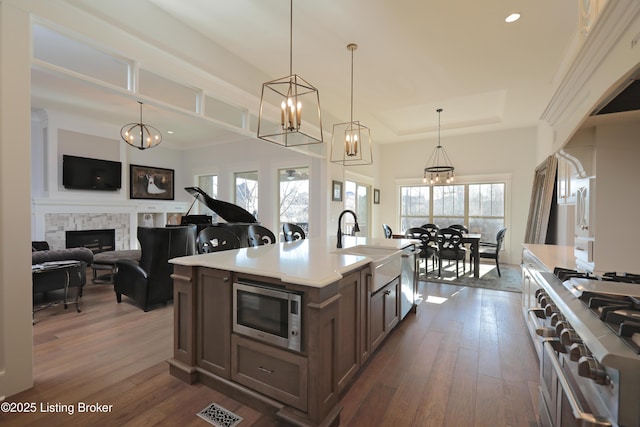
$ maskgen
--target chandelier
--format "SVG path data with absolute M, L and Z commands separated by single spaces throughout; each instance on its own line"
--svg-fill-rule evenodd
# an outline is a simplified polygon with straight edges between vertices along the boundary
M 289 147 L 323 143 L 322 125 L 318 90 L 300 76 L 293 73 L 292 60 L 293 34 L 293 0 L 290 0 L 290 37 L 289 76 L 267 82 L 263 84 L 259 111 L 257 137 L 282 146 Z M 273 107 L 279 105 L 279 109 Z
M 123 126 L 120 133 L 123 140 L 128 144 L 140 150 L 143 150 L 154 147 L 160 144 L 162 140 L 162 135 L 159 130 L 152 126 L 143 123 L 142 116 L 142 102 L 138 101 L 140 105 L 140 119 L 139 123 L 130 123 Z
M 424 168 L 423 181 L 425 184 L 428 179 L 431 184 L 437 184 L 442 182 L 449 183 L 453 182 L 454 178 L 454 167 L 447 154 L 445 149 L 440 142 L 440 114 L 443 110 L 441 108 L 436 110 L 438 114 L 438 144 L 427 163 L 427 167 Z
M 368 165 L 372 164 L 372 151 L 370 135 L 370 129 L 360 122 L 353 120 L 353 60 L 354 52 L 358 46 L 354 43 L 349 43 L 346 48 L 351 52 L 351 100 L 350 121 L 347 123 L 334 124 L 333 129 L 331 147 L 331 162 L 336 163 L 341 163 L 346 166 L 349 165 Z

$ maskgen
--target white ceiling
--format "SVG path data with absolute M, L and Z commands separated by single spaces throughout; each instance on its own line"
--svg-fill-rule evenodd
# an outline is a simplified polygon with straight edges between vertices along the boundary
M 443 136 L 446 132 L 465 134 L 536 125 L 553 92 L 563 65 L 563 59 L 578 31 L 578 0 L 448 0 L 295 0 L 293 7 L 293 72 L 318 87 L 325 128 L 329 130 L 334 121 L 349 121 L 351 55 L 345 46 L 352 42 L 360 45 L 354 54 L 354 118 L 369 126 L 374 142 L 388 143 L 432 137 L 437 127 L 437 108 L 444 108 L 441 118 Z M 136 0 L 136 12 L 144 8 L 144 19 L 162 18 L 164 33 L 180 39 L 179 31 L 187 26 L 208 39 L 211 45 L 231 52 L 239 58 L 237 62 L 258 71 L 268 80 L 289 75 L 289 0 Z M 137 118 L 129 98 L 71 78 L 58 76 L 36 69 L 32 73 L 33 107 L 48 107 L 94 117 L 107 122 L 123 124 Z M 144 115 L 162 124 L 161 130 L 174 129 L 173 142 L 185 149 L 220 140 L 251 137 L 246 133 L 241 136 L 208 121 L 151 103 Z M 136 16 L 131 16 L 132 2 L 123 0 L 65 0 L 70 4 L 129 31 L 136 32 Z M 231 83 L 259 99 L 261 82 L 237 81 Z M 504 18 L 514 10 L 522 14 L 521 20 L 511 24 L 504 23 Z M 254 112 L 259 105 L 245 105 Z M 146 33 L 149 42 L 154 43 L 153 35 Z M 241 77 L 244 70 L 234 70 Z

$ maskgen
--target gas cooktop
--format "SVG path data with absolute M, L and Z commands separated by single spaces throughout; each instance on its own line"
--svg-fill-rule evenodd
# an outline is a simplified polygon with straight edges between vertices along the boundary
M 563 286 L 579 299 L 603 322 L 638 354 L 640 354 L 640 285 L 636 284 L 602 281 L 603 280 L 583 279 L 573 277 L 563 282 Z
M 541 278 L 550 286 L 544 288 L 560 311 L 597 359 L 611 367 L 618 368 L 631 365 L 640 370 L 640 359 L 637 349 L 628 341 L 632 342 L 638 338 L 628 339 L 619 335 L 619 326 L 602 321 L 597 308 L 589 308 L 588 301 L 593 298 L 628 298 L 629 294 L 633 297 L 640 297 L 640 285 L 636 284 L 607 281 L 601 280 L 591 275 L 588 279 L 576 277 L 570 277 L 563 281 L 553 273 L 540 273 Z

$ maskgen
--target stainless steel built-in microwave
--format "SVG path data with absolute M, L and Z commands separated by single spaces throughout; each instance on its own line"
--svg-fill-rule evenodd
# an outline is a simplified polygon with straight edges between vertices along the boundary
M 302 299 L 300 294 L 262 284 L 244 283 L 233 282 L 233 331 L 268 343 L 295 351 L 300 352 L 302 345 L 302 337 L 301 330 L 302 322 L 301 305 Z

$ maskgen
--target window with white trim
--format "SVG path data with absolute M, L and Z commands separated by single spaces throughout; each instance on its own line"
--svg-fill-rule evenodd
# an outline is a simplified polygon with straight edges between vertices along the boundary
M 252 214 L 257 220 L 258 216 L 258 171 L 250 171 L 248 172 L 238 172 L 234 174 L 235 188 L 235 204 L 243 208 Z
M 401 233 L 412 227 L 419 227 L 427 223 L 433 223 L 442 228 L 454 224 L 462 224 L 467 226 L 472 233 L 481 233 L 483 241 L 495 241 L 496 232 L 505 226 L 505 182 L 492 182 L 488 183 L 460 183 L 448 185 L 409 185 L 400 187 L 400 221 Z
M 218 183 L 218 175 L 201 175 L 197 177 L 197 186 L 210 196 L 215 199 L 217 199 Z M 206 215 L 210 215 L 212 218 L 212 222 L 218 222 L 218 217 L 217 213 L 211 210 L 203 203 L 196 203 L 195 209 L 194 211 L 199 214 Z
M 281 229 L 284 222 L 293 223 L 301 227 L 308 236 L 309 232 L 309 181 L 309 167 L 300 167 L 296 168 L 278 169 L 279 191 L 279 216 L 280 220 L 279 229 Z

